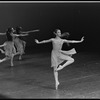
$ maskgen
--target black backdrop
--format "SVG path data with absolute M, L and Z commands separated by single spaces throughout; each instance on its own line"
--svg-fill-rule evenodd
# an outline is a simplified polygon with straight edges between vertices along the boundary
M 30 35 L 26 37 L 23 37 L 23 41 L 24 39 L 27 43 L 27 50 L 29 49 L 33 51 L 31 52 L 38 51 L 47 51 L 51 50 L 51 44 L 45 44 L 39 45 L 35 44 L 34 39 L 36 38 L 39 40 L 48 39 L 52 37 L 54 37 L 53 31 L 57 28 L 60 28 L 62 32 L 62 33 L 67 31 L 68 33 L 69 31 L 70 35 L 69 39 L 80 40 L 82 36 L 85 36 L 85 40 L 84 43 L 71 45 L 72 46 L 76 48 L 77 50 L 82 51 L 100 51 L 100 45 L 99 47 L 100 39 L 99 35 L 100 33 L 100 3 L 0 3 L 0 32 L 5 32 L 8 27 L 10 26 L 16 28 L 14 27 L 19 26 L 23 27 L 23 31 L 26 31 L 36 29 L 40 29 L 40 31 L 38 32 L 30 33 Z M 6 40 L 5 36 L 0 36 L 0 44 L 4 43 Z M 67 48 L 65 44 L 64 45 L 63 49 L 65 49 Z

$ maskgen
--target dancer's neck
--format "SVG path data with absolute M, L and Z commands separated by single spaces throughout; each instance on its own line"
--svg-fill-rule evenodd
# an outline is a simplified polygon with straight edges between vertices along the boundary
M 58 36 L 54 37 L 57 39 L 62 39 Z

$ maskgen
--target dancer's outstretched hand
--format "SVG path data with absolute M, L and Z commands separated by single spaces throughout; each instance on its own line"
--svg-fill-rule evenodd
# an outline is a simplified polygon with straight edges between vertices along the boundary
M 34 31 L 41 31 L 38 29 L 36 30 Z
M 1 53 L 6 53 L 1 49 L 0 49 Z
M 84 35 L 81 39 L 81 42 L 85 41 L 84 40 Z
M 30 34 L 28 34 L 28 33 L 24 35 L 26 36 Z
M 36 39 L 35 40 L 35 41 L 38 45 L 39 41 Z

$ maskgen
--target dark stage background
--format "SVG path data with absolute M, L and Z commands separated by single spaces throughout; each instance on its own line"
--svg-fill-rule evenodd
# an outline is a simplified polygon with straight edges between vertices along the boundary
M 19 26 L 23 27 L 23 31 L 26 31 L 36 29 L 40 29 L 40 31 L 38 32 L 30 33 L 30 35 L 26 37 L 23 37 L 23 41 L 24 39 L 27 43 L 27 47 L 26 48 L 27 52 L 34 52 L 38 51 L 39 52 L 51 51 L 52 47 L 51 43 L 38 45 L 34 42 L 35 37 L 36 38 L 39 40 L 50 39 L 48 38 L 54 37 L 53 31 L 57 28 L 60 28 L 62 32 L 69 32 L 70 34 L 70 35 L 69 39 L 80 40 L 82 36 L 85 36 L 85 39 L 83 43 L 77 44 L 71 44 L 71 47 L 69 48 L 75 47 L 77 51 L 81 52 L 82 51 L 87 51 L 91 52 L 91 51 L 95 52 L 100 51 L 100 44 L 99 46 L 100 40 L 100 16 L 100 3 L 0 3 L 0 32 L 5 32 L 8 27 L 10 26 L 16 28 L 14 27 Z M 6 37 L 4 36 L 0 36 L 0 44 L 4 43 L 6 41 Z M 65 43 L 62 49 L 67 50 L 67 47 Z

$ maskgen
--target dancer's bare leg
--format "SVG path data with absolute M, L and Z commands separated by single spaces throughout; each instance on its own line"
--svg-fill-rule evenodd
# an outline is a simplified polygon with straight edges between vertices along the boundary
M 22 46 L 22 48 L 18 51 L 20 52 L 19 56 L 19 60 L 23 59 L 22 58 L 22 56 L 25 52 L 24 51 L 24 46 Z
M 0 49 L 1 53 L 6 53 L 1 49 Z
M 19 55 L 19 60 L 23 59 L 22 58 L 22 54 Z
M 23 44 L 24 52 L 25 53 L 26 42 L 24 40 L 23 42 L 24 46 Z
M 14 54 L 11 56 L 11 66 L 14 66 L 13 62 Z
M 74 59 L 70 57 L 70 58 L 65 64 L 61 65 L 59 65 L 59 67 L 57 68 L 57 72 L 58 71 L 71 64 L 74 62 Z
M 11 58 L 6 57 L 2 59 L 0 59 L 0 63 L 5 61 Z
M 56 91 L 58 88 L 59 83 L 60 85 L 58 78 L 58 73 L 56 68 L 54 68 L 54 75 L 55 81 L 55 85 Z

